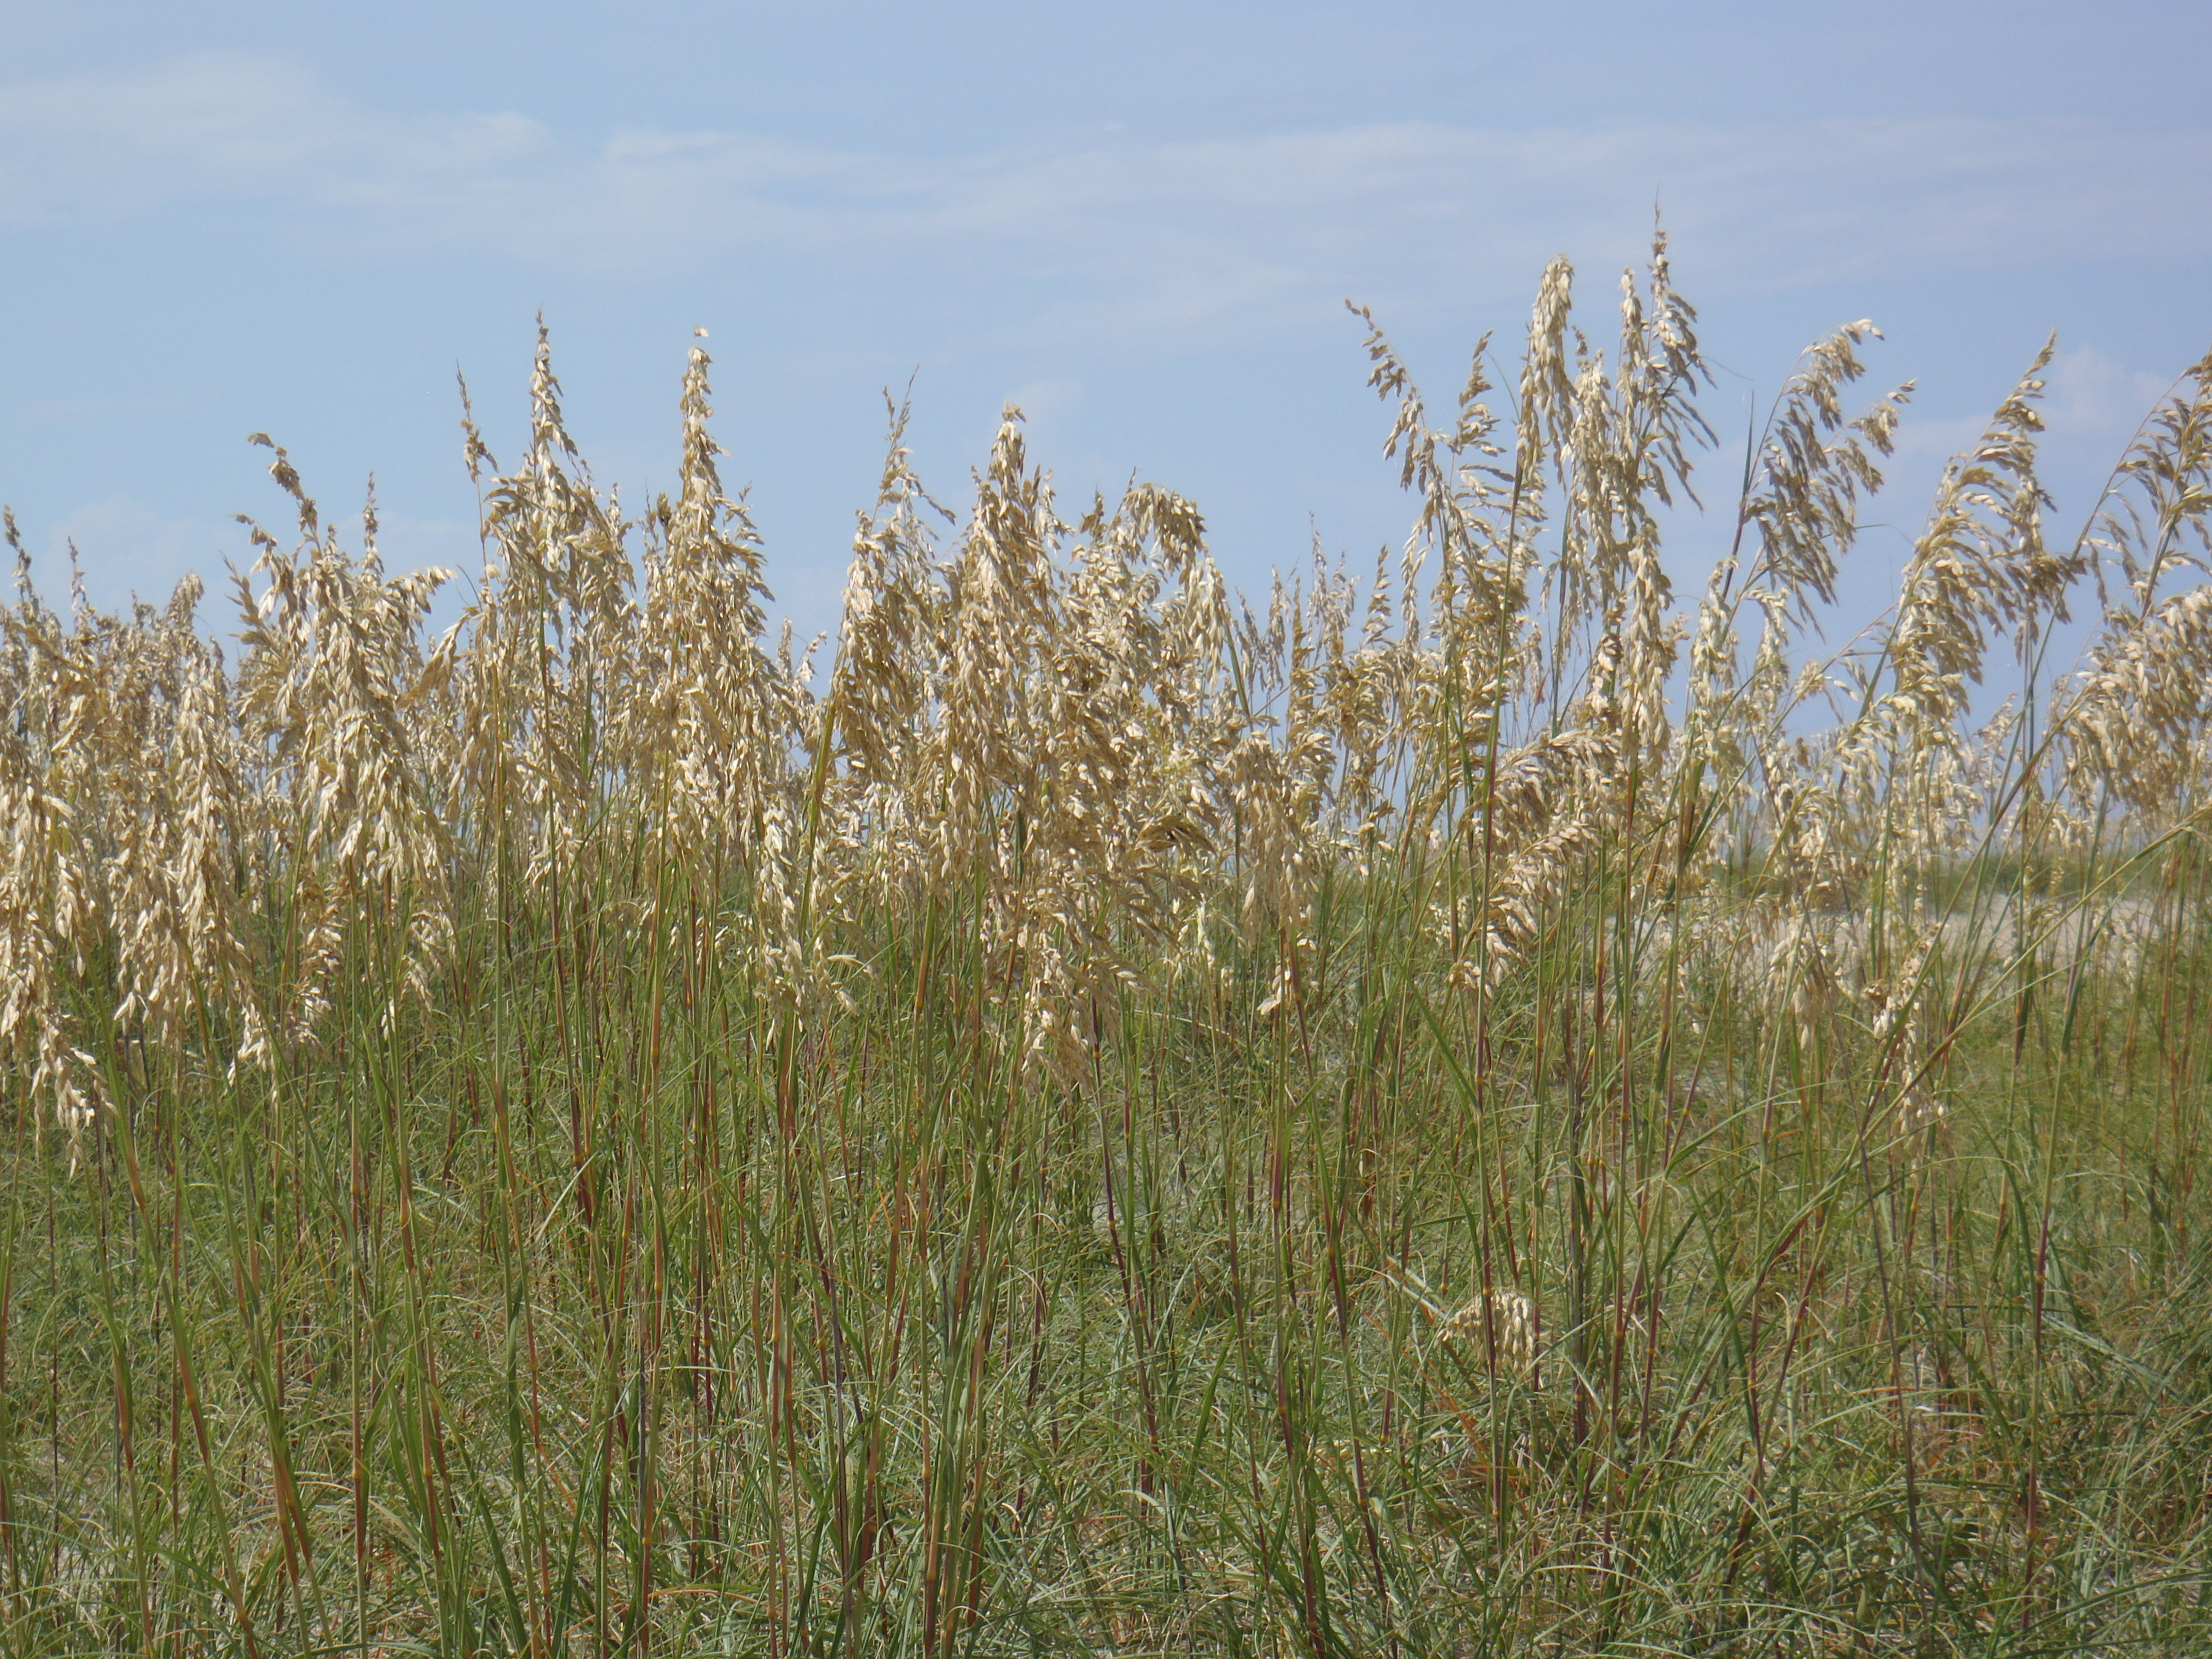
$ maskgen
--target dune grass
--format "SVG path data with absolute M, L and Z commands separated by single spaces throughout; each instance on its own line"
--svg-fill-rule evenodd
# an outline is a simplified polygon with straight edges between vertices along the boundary
M 2212 856 L 2203 801 L 2212 664 L 2212 359 L 2182 378 L 2067 544 L 2033 474 L 2039 362 L 1943 483 L 1893 609 L 1831 659 L 1807 652 L 1905 398 L 1845 410 L 1868 325 L 1813 348 L 1742 462 L 1732 550 L 1679 619 L 1657 541 L 1705 446 L 1693 313 L 1668 285 L 1662 244 L 1607 355 L 1575 331 L 1565 263 L 1548 270 L 1510 392 L 1486 343 L 1449 427 L 1436 427 L 1379 329 L 1368 343 L 1418 526 L 1366 583 L 1323 565 L 1255 612 L 1226 594 L 1190 503 L 1152 485 L 1063 524 L 1011 414 L 964 520 L 938 514 L 893 434 L 826 678 L 765 637 L 763 551 L 717 474 L 702 353 L 684 383 L 682 490 L 629 519 L 574 454 L 542 350 L 529 454 L 508 474 L 465 432 L 484 501 L 486 568 L 456 630 L 424 634 L 434 575 L 393 579 L 328 529 L 278 449 L 301 532 L 240 582 L 233 664 L 199 635 L 195 586 L 164 611 L 56 615 L 26 585 L 6 623 L 0 937 L 11 1131 L 0 1164 L 0 1654 L 2179 1654 L 2212 1644 L 2212 1253 L 2200 1188 L 2212 1073 Z M 2080 664 L 2047 661 L 2057 618 L 2093 593 L 2102 619 Z

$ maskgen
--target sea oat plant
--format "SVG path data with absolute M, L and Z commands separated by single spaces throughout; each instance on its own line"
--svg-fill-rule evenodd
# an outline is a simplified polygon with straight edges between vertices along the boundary
M 270 442 L 296 542 L 256 529 L 230 642 L 205 635 L 197 582 L 120 616 L 41 599 L 27 558 L 0 639 L 0 1065 L 11 1120 L 0 1252 L 0 1652 L 1438 1655 L 2185 1652 L 2210 1641 L 2212 1249 L 2201 1208 L 2211 1053 L 2212 358 L 2159 402 L 2074 535 L 2039 477 L 2043 353 L 1940 484 L 1890 607 L 1853 634 L 1836 612 L 1911 387 L 1852 404 L 1878 332 L 1855 321 L 1811 347 L 1737 457 L 1698 411 L 1708 374 L 1662 239 L 1594 343 L 1565 258 L 1546 268 L 1516 366 L 1483 343 L 1442 426 L 1382 327 L 1358 313 L 1413 530 L 1364 580 L 1321 552 L 1246 605 L 1210 559 L 1200 508 L 1159 483 L 1066 509 L 1010 408 L 959 514 L 923 487 L 898 404 L 828 657 L 770 637 L 768 553 L 713 434 L 709 357 L 695 345 L 678 395 L 676 488 L 632 518 L 577 453 L 542 331 L 520 462 L 502 472 L 463 402 L 484 556 L 458 623 L 428 632 L 439 574 L 386 574 L 370 507 L 355 552 Z M 1686 615 L 1674 580 L 1702 559 L 1711 570 Z

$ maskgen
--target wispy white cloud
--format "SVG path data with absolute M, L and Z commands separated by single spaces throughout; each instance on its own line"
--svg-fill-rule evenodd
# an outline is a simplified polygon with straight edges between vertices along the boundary
M 118 495 L 86 503 L 49 526 L 39 571 L 45 586 L 65 584 L 73 550 L 88 592 L 98 605 L 114 605 L 131 594 L 149 603 L 165 603 L 182 572 L 191 569 L 220 574 L 223 554 L 239 550 L 243 542 L 234 526 L 166 517 L 135 497 Z M 57 599 L 66 587 L 48 595 Z
M 145 69 L 15 84 L 0 91 L 0 214 L 21 223 L 118 216 L 181 202 L 255 198 L 301 207 L 380 208 L 413 212 L 432 204 L 447 206 L 550 159 L 555 147 L 544 127 L 520 115 L 403 116 L 363 110 L 285 60 L 214 53 L 191 55 Z
M 2092 344 L 2060 349 L 2044 373 L 2045 392 L 2039 406 L 2045 425 L 2045 455 L 2055 453 L 2075 471 L 2116 463 L 2130 437 L 2172 386 L 2170 377 L 2130 368 Z M 1925 420 L 1910 412 L 1899 432 L 1898 453 L 1906 465 L 1939 463 L 1972 448 L 1987 426 L 1987 415 L 1968 415 Z
M 1022 409 L 1033 429 L 1063 418 L 1080 406 L 1084 387 L 1079 380 L 1062 378 L 1029 382 L 1009 394 L 1005 401 Z
M 2131 368 L 2094 346 L 2086 344 L 2059 352 L 2047 371 L 2045 414 L 2047 428 L 2054 438 L 2083 437 L 2117 445 L 2126 441 L 2174 386 L 2170 376 Z
M 2212 252 L 2212 127 L 2058 118 L 1827 121 L 1753 126 L 1686 122 L 1506 131 L 1412 122 L 1181 143 L 1123 133 L 949 156 L 864 152 L 743 132 L 625 130 L 580 148 L 527 114 L 420 114 L 367 108 L 287 59 L 201 54 L 132 72 L 0 88 L 0 222 L 58 224 L 226 202 L 264 206 L 310 247 L 337 258 L 502 258 L 628 280 L 666 270 L 742 264 L 803 269 L 832 283 L 891 264 L 920 263 L 987 298 L 1018 289 L 1022 313 L 1046 326 L 1248 325 L 1331 306 L 1348 290 L 1405 306 L 1518 295 L 1538 262 L 1562 247 L 1626 256 L 1656 198 L 1685 243 L 1735 289 L 1776 289 L 1860 276 L 2083 261 L 2193 260 Z

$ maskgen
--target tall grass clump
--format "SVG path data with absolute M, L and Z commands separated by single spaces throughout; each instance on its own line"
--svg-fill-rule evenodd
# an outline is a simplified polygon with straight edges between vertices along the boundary
M 1441 418 L 1370 319 L 1366 347 L 1415 526 L 1367 577 L 1322 562 L 1247 605 L 1210 562 L 1197 507 L 1158 485 L 1064 507 L 1010 410 L 963 514 L 924 489 L 895 408 L 880 486 L 858 525 L 834 656 L 770 637 L 762 539 L 720 474 L 703 350 L 684 378 L 678 488 L 635 512 L 590 476 L 540 338 L 526 451 L 505 471 L 466 424 L 485 557 L 459 623 L 429 633 L 440 574 L 387 574 L 372 511 L 350 538 L 270 446 L 293 528 L 261 530 L 219 649 L 188 581 L 165 608 L 52 610 L 24 572 L 0 642 L 0 1065 L 10 1127 L 0 1176 L 0 1653 L 1713 1655 L 2179 1653 L 2212 1644 L 2212 1245 L 2201 1185 L 2212 1095 L 2212 357 L 2182 375 L 2070 535 L 2038 478 L 2041 355 L 1941 482 L 1890 608 L 1832 653 L 1821 638 L 1910 388 L 1861 401 L 1866 322 L 1810 347 L 1743 456 L 1734 509 L 1695 492 L 1706 367 L 1661 245 L 1622 284 L 1616 344 L 1589 343 L 1564 259 L 1546 270 L 1516 374 L 1485 343 Z M 1662 533 L 1703 523 L 1725 549 L 1693 604 L 1673 592 Z

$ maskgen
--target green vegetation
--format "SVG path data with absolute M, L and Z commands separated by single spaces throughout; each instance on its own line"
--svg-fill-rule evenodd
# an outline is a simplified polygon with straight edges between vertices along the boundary
M 0 657 L 0 1021 L 12 1128 L 0 1171 L 0 1654 L 1757 1655 L 2180 1653 L 2212 1646 L 2212 1242 L 2199 1187 L 2212 1099 L 2212 358 L 2152 414 L 2078 539 L 2054 538 L 2034 470 L 2039 362 L 1940 489 L 1892 610 L 1830 661 L 1803 661 L 1904 398 L 1846 413 L 1866 324 L 1813 347 L 1747 457 L 1732 550 L 1679 620 L 1657 539 L 1703 447 L 1701 358 L 1660 247 L 1607 355 L 1574 329 L 1565 262 L 1546 272 L 1518 378 L 1496 393 L 1487 346 L 1440 430 L 1378 330 L 1368 343 L 1418 527 L 1364 584 L 1322 566 L 1255 613 L 1227 596 L 1189 502 L 1148 485 L 1063 524 L 1012 415 L 954 536 L 892 441 L 826 678 L 764 640 L 761 548 L 717 476 L 702 353 L 684 383 L 682 491 L 627 520 L 573 453 L 542 349 L 529 454 L 507 474 L 466 430 L 484 501 L 485 569 L 454 632 L 425 636 L 434 576 L 393 579 L 329 531 L 278 449 L 301 532 L 240 582 L 234 665 L 200 635 L 192 584 L 165 611 L 57 616 L 24 584 Z M 2094 591 L 2102 622 L 2077 668 L 2045 661 L 2056 618 Z M 1981 724 L 1969 694 L 1985 672 L 2015 693 Z

